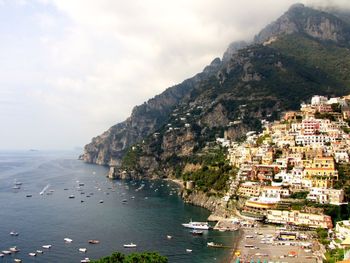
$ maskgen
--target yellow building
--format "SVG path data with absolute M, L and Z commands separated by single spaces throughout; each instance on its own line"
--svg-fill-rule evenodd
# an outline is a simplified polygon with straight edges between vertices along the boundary
M 312 186 L 315 187 L 324 188 L 328 188 L 333 187 L 333 182 L 337 180 L 338 180 L 338 172 L 335 168 L 335 165 L 333 157 L 316 157 L 312 162 L 308 164 L 304 170 L 304 176 L 307 178 L 312 180 Z

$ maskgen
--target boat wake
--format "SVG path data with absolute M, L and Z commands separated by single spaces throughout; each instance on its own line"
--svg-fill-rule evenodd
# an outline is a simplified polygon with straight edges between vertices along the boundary
M 46 190 L 50 187 L 50 184 L 49 184 L 45 186 L 39 194 L 42 195 L 44 194 Z

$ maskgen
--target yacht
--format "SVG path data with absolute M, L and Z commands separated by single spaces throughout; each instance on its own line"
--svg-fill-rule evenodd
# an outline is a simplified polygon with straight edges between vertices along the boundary
M 79 252 L 87 253 L 85 252 L 87 252 L 87 248 L 79 248 Z
M 209 222 L 195 222 L 191 221 L 188 223 L 183 223 L 182 225 L 187 228 L 197 229 L 206 230 L 210 229 L 210 227 L 208 223 Z

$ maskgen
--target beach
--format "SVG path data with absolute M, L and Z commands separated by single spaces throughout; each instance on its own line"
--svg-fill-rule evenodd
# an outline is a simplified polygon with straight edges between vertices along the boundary
M 319 260 L 320 257 L 317 253 L 317 245 L 309 239 L 304 241 L 297 240 L 291 241 L 286 241 L 276 240 L 276 236 L 279 231 L 276 227 L 267 225 L 258 225 L 260 226 L 249 228 L 241 228 L 240 231 L 239 239 L 235 245 L 233 250 L 231 263 L 242 262 L 298 262 L 302 263 L 323 262 Z M 308 243 L 313 244 L 306 249 L 304 245 Z

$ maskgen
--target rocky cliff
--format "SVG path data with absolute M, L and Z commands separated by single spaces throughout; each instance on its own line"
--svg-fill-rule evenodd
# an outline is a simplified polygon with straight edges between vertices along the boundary
M 260 130 L 262 120 L 274 120 L 285 110 L 298 108 L 300 101 L 315 94 L 326 95 L 341 95 L 350 92 L 350 80 L 349 25 L 345 20 L 330 13 L 309 8 L 302 5 L 294 5 L 278 19 L 258 33 L 253 43 L 248 44 L 244 42 L 233 43 L 229 46 L 222 59 L 217 58 L 200 73 L 182 83 L 170 88 L 142 105 L 135 107 L 127 120 L 112 127 L 101 135 L 94 138 L 90 144 L 86 145 L 82 159 L 87 162 L 120 167 L 125 176 L 147 176 L 151 177 L 178 176 L 187 162 L 196 154 L 201 154 L 209 142 L 225 135 L 230 138 L 238 139 L 249 130 Z

